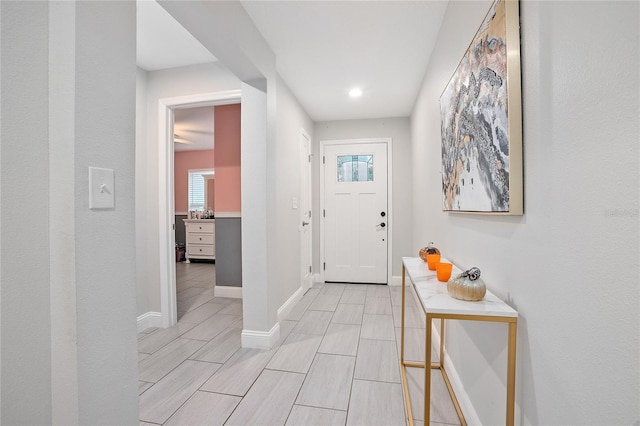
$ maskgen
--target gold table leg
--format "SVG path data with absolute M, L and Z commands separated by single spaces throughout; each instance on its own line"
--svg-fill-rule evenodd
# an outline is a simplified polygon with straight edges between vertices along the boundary
M 432 317 L 430 314 L 426 314 L 426 331 L 425 362 L 425 374 L 424 397 L 424 425 L 430 425 L 430 401 L 431 379 L 431 351 L 432 331 L 431 327 L 432 321 Z
M 405 322 L 405 267 L 403 263 L 402 270 L 402 286 L 401 307 L 402 305 L 401 312 L 401 351 L 400 355 L 401 359 L 401 364 L 404 365 L 404 344 Z
M 516 361 L 517 321 L 509 322 L 508 352 L 507 369 L 507 396 L 506 419 L 506 424 L 509 426 L 513 426 L 515 419 L 515 385 Z
M 403 263 L 402 268 L 402 275 L 401 318 L 401 349 L 400 354 L 401 372 L 406 405 L 409 424 L 409 426 L 413 426 L 413 418 L 408 387 L 408 384 L 406 374 L 406 368 L 407 364 L 404 359 L 404 352 L 405 346 L 404 342 L 405 326 L 405 295 L 406 291 L 405 276 L 405 267 Z
M 456 397 L 444 366 L 445 324 L 445 319 L 479 321 L 508 322 L 508 340 L 506 422 L 506 426 L 513 426 L 515 422 L 515 386 L 516 364 L 517 318 L 510 318 L 480 315 L 473 316 L 454 314 L 430 314 L 425 311 L 425 363 L 405 361 L 405 326 L 406 304 L 406 269 L 403 263 L 402 269 L 401 338 L 400 362 L 409 426 L 414 425 L 406 373 L 406 367 L 416 367 L 425 369 L 424 391 L 424 425 L 429 425 L 430 419 L 431 369 L 439 369 L 442 375 L 462 426 L 466 426 L 467 424 L 458 401 Z M 432 360 L 432 327 L 434 318 L 440 319 L 440 333 L 439 360 L 435 364 Z
M 441 317 L 440 322 L 441 320 L 440 339 L 440 344 L 439 363 L 442 367 L 443 366 L 444 358 L 444 352 L 445 332 L 445 319 Z

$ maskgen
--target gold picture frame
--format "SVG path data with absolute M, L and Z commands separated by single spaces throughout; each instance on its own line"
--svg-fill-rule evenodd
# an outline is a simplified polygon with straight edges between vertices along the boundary
M 495 0 L 448 83 L 440 98 L 441 122 L 443 210 L 452 212 L 483 213 L 506 215 L 523 215 L 522 112 L 519 7 L 518 0 Z

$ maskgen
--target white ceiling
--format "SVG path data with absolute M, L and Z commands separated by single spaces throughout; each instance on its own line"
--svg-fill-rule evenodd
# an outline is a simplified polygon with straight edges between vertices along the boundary
M 137 0 L 137 66 L 147 71 L 152 71 L 216 61 L 217 59 L 188 32 L 163 8 L 154 0 Z M 213 125 L 213 107 L 200 107 L 202 108 L 178 109 L 174 110 L 174 133 L 183 143 L 175 142 L 174 147 L 175 151 L 185 151 L 213 149 L 214 145 Z
M 214 106 L 200 107 L 174 110 L 174 134 L 175 136 L 174 151 L 180 151 L 209 150 L 214 148 Z
M 447 1 L 243 1 L 242 4 L 276 55 L 278 72 L 314 121 L 409 116 L 422 81 L 447 4 Z M 363 96 L 355 99 L 348 97 L 348 91 L 354 87 L 362 88 Z
M 163 8 L 154 0 L 137 0 L 137 66 L 147 71 L 153 71 L 170 68 L 217 61 L 215 57 L 203 46 Z
M 242 5 L 275 53 L 278 72 L 313 120 L 319 121 L 409 116 L 422 81 L 447 4 L 446 0 L 412 1 L 243 1 Z M 138 64 L 142 69 L 153 70 L 213 61 L 214 57 L 191 36 L 160 6 L 152 0 L 138 0 Z M 348 93 L 352 87 L 360 87 L 364 94 L 359 98 L 349 98 Z

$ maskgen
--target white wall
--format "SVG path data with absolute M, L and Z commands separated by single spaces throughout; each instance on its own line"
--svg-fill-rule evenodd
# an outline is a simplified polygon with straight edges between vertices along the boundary
M 74 206 L 76 193 L 72 190 L 59 190 L 75 187 L 75 88 L 75 49 L 68 48 L 75 43 L 76 31 L 76 8 L 72 2 L 50 4 L 49 35 L 49 134 L 49 247 L 51 253 L 76 253 L 75 211 L 69 206 Z M 52 358 L 51 374 L 52 394 L 52 424 L 78 424 L 78 352 L 76 342 L 78 327 L 77 322 L 77 289 L 75 256 L 52 256 L 50 263 Z
M 51 423 L 51 387 L 52 347 L 49 323 L 51 316 L 49 278 L 49 231 L 47 219 L 25 221 L 22 213 L 26 205 L 33 205 L 33 200 L 38 199 L 38 207 L 47 212 L 49 205 L 49 189 L 47 183 L 49 174 L 48 143 L 48 104 L 47 100 L 48 82 L 48 8 L 46 4 L 32 3 L 23 6 L 17 3 L 3 2 L 1 12 L 2 60 L 0 76 L 2 80 L 2 112 L 0 181 L 1 213 L 0 233 L 2 237 L 1 289 L 2 367 L 2 417 L 0 424 Z M 24 145 L 18 141 L 30 141 Z
M 413 252 L 430 239 L 437 242 L 443 253 L 463 267 L 480 266 L 489 288 L 519 311 L 517 362 L 518 424 L 631 424 L 639 420 L 639 317 L 638 134 L 639 4 L 635 2 L 521 2 L 524 147 L 524 179 L 525 215 L 520 217 L 498 217 L 443 213 L 441 204 L 439 97 L 490 4 L 485 2 L 451 2 L 412 115 L 413 179 Z M 469 324 L 449 326 L 447 348 L 482 424 L 504 423 L 506 326 Z
M 2 216 L 0 221 L 2 262 L 0 266 L 2 302 L 2 415 L 1 424 L 132 424 L 138 422 L 135 308 L 133 192 L 134 176 L 135 4 L 128 2 L 2 2 L 2 159 L 1 180 Z M 115 209 L 94 211 L 88 209 L 88 165 L 115 169 Z
M 242 241 L 243 253 L 242 258 L 243 280 L 243 329 L 269 332 L 273 323 L 269 318 L 269 306 L 267 302 L 269 296 L 268 279 L 268 260 L 267 255 L 268 233 L 266 209 L 267 199 L 267 164 L 265 160 L 267 151 L 266 134 L 267 121 L 266 114 L 266 94 L 252 86 L 242 83 L 243 97 L 241 119 L 242 134 L 241 147 L 241 182 L 251 181 L 255 184 L 248 188 L 243 185 L 241 193 L 242 223 Z
M 276 243 L 268 237 L 273 232 L 278 233 L 283 230 L 274 225 L 274 216 L 277 210 L 275 203 L 275 184 L 278 173 L 285 173 L 274 168 L 271 161 L 276 147 L 277 121 L 277 80 L 275 55 L 239 2 L 172 2 L 160 1 L 161 5 L 222 62 L 245 84 L 243 90 L 252 100 L 245 106 L 243 98 L 243 115 L 256 118 L 264 128 L 264 135 L 260 136 L 255 130 L 247 128 L 249 124 L 243 117 L 242 130 L 242 161 L 257 165 L 256 171 L 261 175 L 263 170 L 267 173 L 263 182 L 254 179 L 242 179 L 242 199 L 266 187 L 266 199 L 261 198 L 253 205 L 266 216 L 266 221 L 253 214 L 245 214 L 247 207 L 243 200 L 243 310 L 257 314 L 247 318 L 242 335 L 243 346 L 267 346 L 276 341 L 279 335 L 276 318 L 279 283 L 273 280 L 275 247 Z M 246 148 L 259 143 L 264 143 L 246 158 Z M 251 261 L 258 270 L 246 271 Z M 257 228 L 258 233 L 248 233 L 244 230 Z M 249 171 L 243 164 L 243 177 Z M 252 277 L 257 277 L 255 282 L 247 282 Z M 258 90 L 253 92 L 248 85 Z M 258 91 L 266 95 L 264 99 Z M 252 258 L 246 257 L 251 252 Z
M 392 191 L 393 201 L 392 222 L 393 236 L 392 247 L 393 253 L 392 276 L 401 276 L 401 257 L 415 254 L 411 247 L 411 190 L 412 186 L 411 177 L 411 139 L 409 118 L 384 118 L 382 119 L 333 121 L 316 123 L 315 137 L 312 139 L 314 156 L 313 179 L 314 196 L 313 201 L 313 214 L 316 218 L 320 218 L 320 169 L 322 161 L 320 154 L 320 141 L 325 140 L 356 139 L 382 137 L 391 137 L 393 149 L 392 153 L 393 181 Z M 320 271 L 320 238 L 319 221 L 315 221 L 313 233 L 314 271 Z
M 137 335 L 135 309 L 134 155 L 135 151 L 135 40 L 136 32 L 135 3 L 79 2 L 76 9 L 76 131 L 75 162 L 76 256 L 78 347 L 78 368 L 79 424 L 101 423 L 122 424 L 137 418 Z M 88 166 L 107 167 L 115 170 L 115 210 L 88 212 Z
M 159 174 L 158 166 L 159 160 L 158 123 L 159 99 L 240 89 L 240 81 L 220 63 L 210 63 L 150 72 L 138 71 L 137 85 L 138 89 L 138 101 L 142 98 L 142 91 L 146 91 L 144 112 L 138 104 L 138 114 L 136 118 L 136 125 L 139 130 L 136 139 L 136 223 L 137 257 L 136 261 L 138 294 L 137 313 L 141 315 L 151 312 L 160 312 L 160 292 L 159 283 L 160 261 L 157 248 L 159 243 L 159 200 L 158 196 Z
M 148 202 L 147 177 L 147 160 L 146 156 L 147 146 L 146 138 L 147 132 L 147 86 L 148 72 L 137 67 L 136 72 L 136 132 L 135 155 L 135 200 L 136 222 L 135 230 L 136 236 L 136 287 L 137 315 L 149 312 L 153 295 L 159 290 L 151 289 L 150 282 L 147 278 L 149 262 L 148 257 L 152 249 L 147 242 L 147 227 L 139 224 L 142 217 L 142 212 L 148 214 L 147 207 Z M 155 274 L 159 275 L 159 266 Z M 159 312 L 159 304 L 155 312 Z M 159 294 L 154 297 L 159 299 Z
M 301 253 L 299 229 L 300 223 L 300 210 L 292 208 L 293 198 L 300 199 L 301 178 L 300 151 L 301 147 L 300 136 L 303 128 L 311 138 L 313 136 L 314 126 L 312 121 L 282 79 L 278 77 L 277 84 L 277 133 L 276 142 L 273 152 L 273 160 L 269 162 L 275 177 L 273 194 L 275 211 L 269 228 L 273 230 L 270 234 L 270 238 L 273 242 L 273 246 L 270 252 L 270 276 L 274 283 L 278 283 L 274 294 L 274 305 L 278 308 L 284 304 L 289 298 L 301 285 L 300 267 L 301 259 Z
M 310 121 L 285 90 L 282 96 L 276 94 L 280 89 L 275 66 L 275 56 L 241 5 L 236 2 L 168 2 L 160 1 L 161 5 L 175 18 L 239 78 L 225 78 L 208 70 L 206 74 L 217 87 L 209 89 L 198 87 L 196 93 L 235 89 L 240 87 L 240 81 L 247 84 L 243 86 L 243 164 L 247 147 L 256 147 L 250 158 L 256 168 L 243 166 L 242 196 L 262 191 L 267 198 L 257 205 L 259 218 L 255 210 L 245 215 L 247 207 L 243 200 L 243 297 L 245 323 L 243 333 L 243 344 L 260 345 L 277 338 L 277 311 L 283 300 L 287 300 L 293 292 L 288 276 L 282 278 L 277 253 L 284 247 L 286 251 L 292 252 L 290 244 L 298 245 L 297 240 L 280 244 L 281 235 L 290 235 L 294 224 L 280 216 L 284 207 L 279 204 L 280 194 L 287 198 L 291 196 L 291 188 L 282 191 L 277 187 L 290 170 L 300 171 L 298 162 L 281 169 L 275 167 L 276 158 L 289 143 L 289 136 L 280 139 L 279 132 L 285 122 L 297 127 Z M 148 287 L 157 281 L 155 254 L 151 251 L 158 245 L 157 222 L 154 209 L 158 204 L 156 192 L 157 170 L 157 149 L 154 144 L 158 135 L 152 114 L 157 114 L 157 98 L 182 95 L 174 90 L 159 93 L 162 81 L 170 80 L 175 84 L 188 84 L 190 79 L 183 75 L 177 82 L 171 75 L 160 79 L 160 74 L 148 73 L 147 88 L 149 102 L 146 158 L 156 163 L 146 165 L 146 184 L 148 211 L 136 212 L 137 224 L 145 223 L 148 231 L 145 237 L 149 246 L 147 265 L 140 267 L 146 269 L 148 282 L 139 284 Z M 257 134 L 253 128 L 246 131 L 245 117 L 266 118 L 264 135 Z M 159 293 L 151 289 L 149 306 L 139 308 L 139 314 L 159 310 L 160 300 Z M 246 173 L 262 173 L 263 167 L 266 173 L 265 180 L 245 179 Z M 264 103 L 259 93 L 253 93 L 248 85 L 267 95 Z M 244 92 L 250 93 L 251 102 L 245 104 Z M 290 118 L 284 117 L 278 108 L 294 115 Z M 289 264 L 293 270 L 300 271 L 299 265 Z M 256 274 L 252 267 L 261 268 Z M 254 228 L 257 232 L 245 232 Z M 244 258 L 250 252 L 250 257 Z

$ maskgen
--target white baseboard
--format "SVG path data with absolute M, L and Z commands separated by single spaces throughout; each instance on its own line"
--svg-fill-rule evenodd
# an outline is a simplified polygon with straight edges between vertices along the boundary
M 159 312 L 148 312 L 137 317 L 137 329 L 139 333 L 149 328 L 154 327 L 162 327 L 162 314 Z
M 270 349 L 277 342 L 280 337 L 280 328 L 278 321 L 269 332 L 249 330 L 242 330 L 241 337 L 241 346 L 244 348 Z
M 242 287 L 228 286 L 217 286 L 217 284 L 214 288 L 214 293 L 215 297 L 242 298 Z
M 302 298 L 304 294 L 302 287 L 299 287 L 294 293 L 277 311 L 277 318 L 279 322 L 287 318 L 290 313 L 295 306 Z
M 478 415 L 467 393 L 466 392 L 458 374 L 445 347 L 443 364 L 452 387 L 467 424 L 472 425 L 478 425 L 482 424 Z M 438 326 L 432 323 L 432 346 L 438 354 L 440 345 L 439 323 Z
M 313 275 L 313 282 L 316 283 L 322 283 L 321 278 L 319 273 L 317 273 Z

